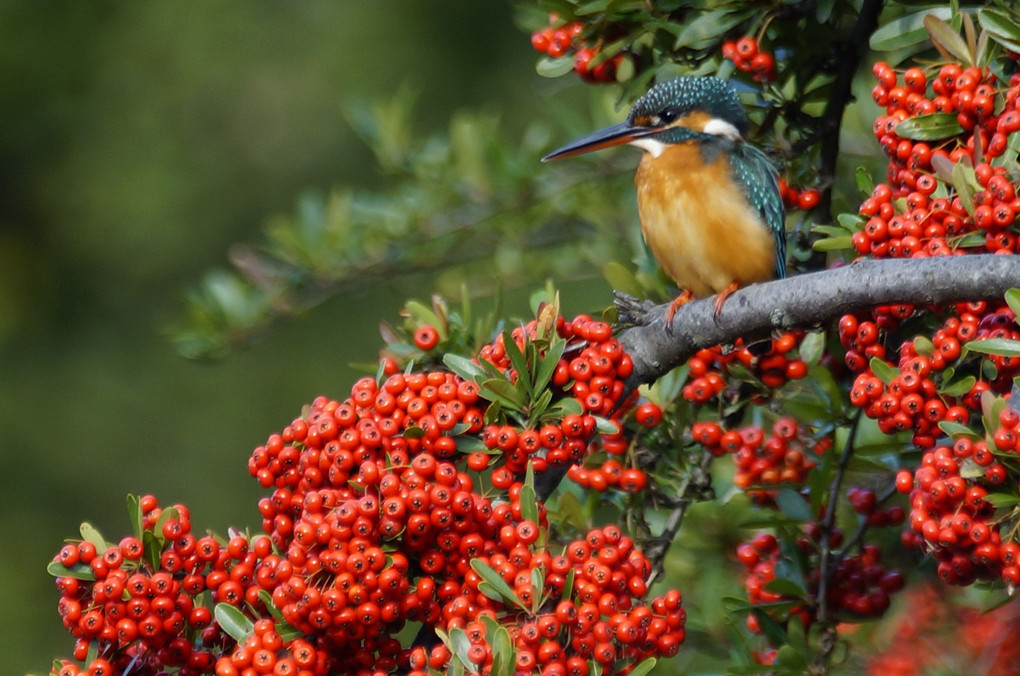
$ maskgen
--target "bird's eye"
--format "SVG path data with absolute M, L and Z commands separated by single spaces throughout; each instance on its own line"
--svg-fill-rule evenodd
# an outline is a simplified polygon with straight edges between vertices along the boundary
M 658 117 L 662 124 L 666 125 L 671 123 L 677 119 L 678 115 L 675 111 L 666 111 L 659 115 Z

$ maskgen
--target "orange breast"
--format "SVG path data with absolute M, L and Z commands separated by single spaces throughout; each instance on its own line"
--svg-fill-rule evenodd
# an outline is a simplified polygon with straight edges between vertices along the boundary
M 775 277 L 775 244 L 770 230 L 730 177 L 727 161 L 722 155 L 710 165 L 705 165 L 696 143 L 668 145 L 658 157 L 646 152 L 641 160 L 635 179 L 639 212 L 643 235 L 653 254 L 670 277 L 682 288 L 688 288 L 697 296 L 706 296 L 720 291 L 735 282 L 741 285 L 767 280 Z

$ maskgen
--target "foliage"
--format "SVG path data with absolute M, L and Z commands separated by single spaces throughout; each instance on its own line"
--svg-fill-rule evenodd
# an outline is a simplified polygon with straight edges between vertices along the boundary
M 266 226 L 266 241 L 258 247 L 239 246 L 232 249 L 233 272 L 213 271 L 188 298 L 188 320 L 173 337 L 181 353 L 189 357 L 220 356 L 260 335 L 278 319 L 305 312 L 334 294 L 360 289 L 398 276 L 431 273 L 448 274 L 437 283 L 457 291 L 462 279 L 450 272 L 465 271 L 476 294 L 493 293 L 496 276 L 509 283 L 550 273 L 565 279 L 600 267 L 626 249 L 626 224 L 632 217 L 622 176 L 610 166 L 605 173 L 617 175 L 595 184 L 572 170 L 553 175 L 537 171 L 534 160 L 548 141 L 549 131 L 536 123 L 519 138 L 509 138 L 493 115 L 463 113 L 453 117 L 448 133 L 416 141 L 406 136 L 414 115 L 414 96 L 405 89 L 384 105 L 351 107 L 347 114 L 355 131 L 366 141 L 395 187 L 377 193 L 336 190 L 327 195 L 309 191 L 300 197 L 294 215 L 277 217 Z

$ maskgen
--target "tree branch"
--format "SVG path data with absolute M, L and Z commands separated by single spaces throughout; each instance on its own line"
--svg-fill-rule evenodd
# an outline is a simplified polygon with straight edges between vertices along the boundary
M 830 92 L 824 115 L 820 153 L 821 173 L 826 188 L 824 192 L 824 213 L 831 213 L 831 193 L 830 184 L 835 172 L 839 149 L 839 128 L 844 112 L 852 97 L 852 81 L 867 50 L 868 40 L 878 25 L 878 18 L 884 6 L 884 0 L 864 0 L 860 12 L 848 38 L 838 45 L 837 61 L 839 65 Z
M 665 328 L 665 306 L 642 303 L 617 293 L 617 305 L 622 321 L 634 324 L 621 332 L 619 340 L 634 361 L 634 371 L 627 383 L 630 388 L 654 381 L 695 354 L 698 350 L 720 344 L 729 344 L 741 337 L 749 339 L 767 336 L 773 331 L 825 324 L 847 313 L 885 304 L 909 304 L 925 307 L 938 307 L 952 302 L 1001 299 L 1009 288 L 1020 285 L 1020 256 L 981 255 L 912 259 L 863 260 L 841 267 L 741 288 L 728 297 L 719 316 L 714 317 L 714 298 L 700 299 L 683 306 L 676 312 L 670 333 Z

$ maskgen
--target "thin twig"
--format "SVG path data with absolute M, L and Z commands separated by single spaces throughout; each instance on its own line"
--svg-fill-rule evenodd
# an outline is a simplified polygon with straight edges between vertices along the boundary
M 827 633 L 834 628 L 828 626 L 828 607 L 827 598 L 828 584 L 832 575 L 830 538 L 834 526 L 839 494 L 844 476 L 853 453 L 853 446 L 859 426 L 859 422 L 862 409 L 856 409 L 853 420 L 852 429 L 842 451 L 828 490 L 828 501 L 820 527 L 821 534 L 819 572 L 819 585 L 817 593 L 817 620 L 823 628 L 823 633 Z M 823 640 L 820 644 L 820 651 L 815 661 L 816 673 L 825 673 L 827 661 L 835 644 L 835 640 Z
M 662 574 L 665 557 L 679 530 L 690 506 L 695 503 L 711 482 L 710 467 L 714 456 L 704 450 L 697 466 L 692 468 L 682 482 L 672 503 L 673 507 L 660 534 L 651 546 L 646 548 L 645 553 L 651 565 L 652 571 L 647 581 L 649 586 Z

